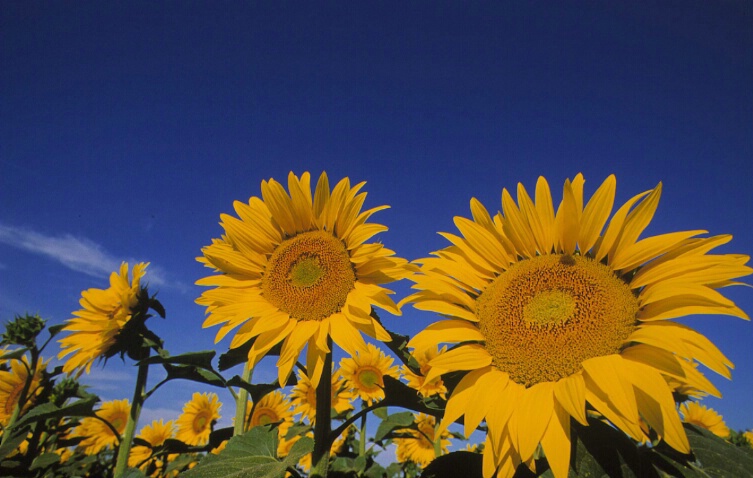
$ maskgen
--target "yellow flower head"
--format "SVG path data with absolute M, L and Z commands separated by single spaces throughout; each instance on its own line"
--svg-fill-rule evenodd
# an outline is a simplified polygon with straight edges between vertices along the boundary
M 86 437 L 79 444 L 85 454 L 89 455 L 93 455 L 108 447 L 114 448 L 118 444 L 119 436 L 123 436 L 130 412 L 130 405 L 127 399 L 104 402 L 95 415 L 106 421 L 117 431 L 117 436 L 114 431 L 99 419 L 91 417 L 87 417 L 83 419 L 78 427 L 73 431 L 73 436 Z
M 365 348 L 359 350 L 351 357 L 342 359 L 340 363 L 339 374 L 346 380 L 352 390 L 364 401 L 370 406 L 373 402 L 384 399 L 384 376 L 390 376 L 398 380 L 400 374 L 398 366 L 392 366 L 393 358 L 385 355 L 380 349 L 369 343 Z
M 10 365 L 10 370 L 0 370 L 0 426 L 6 426 L 14 410 L 18 404 L 22 391 L 29 376 L 30 364 L 25 356 L 20 359 L 8 360 L 6 363 Z M 40 390 L 40 383 L 48 361 L 39 360 L 23 405 L 22 412 L 27 410 L 33 405 L 33 399 Z
M 416 351 L 412 354 L 420 366 L 420 375 L 415 374 L 406 366 L 404 365 L 400 368 L 407 381 L 408 386 L 416 390 L 422 397 L 427 398 L 438 394 L 442 399 L 446 399 L 446 395 L 447 389 L 442 379 L 439 376 L 428 382 L 425 378 L 431 368 L 429 362 L 441 353 L 446 351 L 448 347 L 444 346 L 440 349 L 436 347 Z
M 91 366 L 95 359 L 104 357 L 116 342 L 117 335 L 132 317 L 134 307 L 138 304 L 138 298 L 141 288 L 140 282 L 149 263 L 138 263 L 133 267 L 132 278 L 129 280 L 128 263 L 122 262 L 119 273 L 113 272 L 110 277 L 110 287 L 106 289 L 89 289 L 83 292 L 79 303 L 83 308 L 72 314 L 76 317 L 69 319 L 63 330 L 71 333 L 59 340 L 61 351 L 58 356 L 59 359 L 71 355 L 64 364 L 63 370 L 67 373 L 85 367 L 86 373 L 90 372 Z
M 655 215 L 662 185 L 633 197 L 612 214 L 616 186 L 615 176 L 609 176 L 586 203 L 583 193 L 584 179 L 580 174 L 564 183 L 562 200 L 556 210 L 545 178 L 538 179 L 533 200 L 522 185 L 517 186 L 517 204 L 506 189 L 502 193 L 502 211 L 492 217 L 478 200 L 471 199 L 472 219 L 454 218 L 461 235 L 441 233 L 452 245 L 421 261 L 421 274 L 414 277 L 416 293 L 405 299 L 419 309 L 437 312 L 450 318 L 428 326 L 408 343 L 418 351 L 446 343 L 461 343 L 430 361 L 426 381 L 451 371 L 468 371 L 449 398 L 442 426 L 447 426 L 463 415 L 467 436 L 485 419 L 489 429 L 484 452 L 484 476 L 510 477 L 520 463 L 530 462 L 540 444 L 556 478 L 567 477 L 570 459 L 570 417 L 586 425 L 586 404 L 636 441 L 642 441 L 641 417 L 670 446 L 686 454 L 690 449 L 666 378 L 673 378 L 701 392 L 719 396 L 718 390 L 687 362 L 698 362 L 728 378 L 731 363 L 704 335 L 669 319 L 695 314 L 720 314 L 748 318 L 746 314 L 716 290 L 752 273 L 747 255 L 707 253 L 730 240 L 731 236 L 696 237 L 707 231 L 682 231 L 638 239 Z
M 302 349 L 307 346 L 307 370 L 314 387 L 318 384 L 326 355 L 329 351 L 328 337 L 349 353 L 366 346 L 361 332 L 382 341 L 390 341 L 390 335 L 371 314 L 374 305 L 397 315 L 401 312 L 388 295 L 393 293 L 380 285 L 407 277 L 412 266 L 379 243 L 365 243 L 374 235 L 387 229 L 381 225 L 366 222 L 372 214 L 387 206 L 360 211 L 367 193 L 360 192 L 364 182 L 351 187 L 349 178 L 342 179 L 331 191 L 326 173 L 321 174 L 312 197 L 309 172 L 299 178 L 290 172 L 288 179 L 288 193 L 281 184 L 272 179 L 261 183 L 262 198 L 253 197 L 246 203 L 235 201 L 234 206 L 238 217 L 221 214 L 224 236 L 201 250 L 204 256 L 197 259 L 222 274 L 200 279 L 196 284 L 216 287 L 204 292 L 196 302 L 207 307 L 204 328 L 222 324 L 216 338 L 217 342 L 238 326 L 229 347 L 236 348 L 253 339 L 248 358 L 253 367 L 275 345 L 282 342 L 282 349 L 277 363 L 279 383 L 284 385 Z
M 175 428 L 172 420 L 164 424 L 162 418 L 159 421 L 155 420 L 149 425 L 144 426 L 137 437 L 149 443 L 150 447 L 139 445 L 132 446 L 128 461 L 128 465 L 132 467 L 139 467 L 145 472 L 149 464 L 149 460 L 152 455 L 152 449 L 161 446 L 168 439 L 173 438 L 175 432 Z M 168 459 L 173 456 L 171 454 Z
M 393 439 L 396 446 L 396 455 L 399 462 L 411 461 L 423 467 L 427 466 L 435 457 L 435 450 L 434 445 L 435 437 L 436 421 L 434 417 L 421 413 L 414 416 L 417 429 L 408 428 L 396 430 L 397 433 L 408 435 L 408 437 L 398 438 Z M 444 430 L 440 433 L 441 447 L 442 454 L 447 453 L 450 444 L 448 431 Z
M 300 414 L 304 417 L 308 419 L 311 424 L 315 423 L 316 409 L 316 388 L 312 386 L 311 382 L 305 374 L 297 372 L 298 382 L 293 388 L 290 395 L 294 415 Z M 355 394 L 347 388 L 346 381 L 336 373 L 331 376 L 331 405 L 338 415 L 354 408 L 352 402 L 355 398 Z
M 753 446 L 753 431 L 749 430 L 748 430 L 743 433 L 744 438 L 748 441 L 748 443 L 752 448 Z
M 192 394 L 192 399 L 184 405 L 183 412 L 176 422 L 177 429 L 176 434 L 176 438 L 189 445 L 204 445 L 208 442 L 214 423 L 222 417 L 219 412 L 222 405 L 219 401 L 218 396 L 214 393 L 200 393 L 196 392 Z
M 290 402 L 281 391 L 276 390 L 263 396 L 256 405 L 247 407 L 247 414 L 246 418 L 247 428 L 252 428 L 256 426 L 261 426 L 279 422 L 278 433 L 279 437 L 284 437 L 289 429 L 293 424 L 293 415 Z
M 698 403 L 694 401 L 686 401 L 680 405 L 680 412 L 683 417 L 683 422 L 695 425 L 710 431 L 721 438 L 727 438 L 730 434 L 730 430 L 726 425 L 721 415 L 714 410 Z

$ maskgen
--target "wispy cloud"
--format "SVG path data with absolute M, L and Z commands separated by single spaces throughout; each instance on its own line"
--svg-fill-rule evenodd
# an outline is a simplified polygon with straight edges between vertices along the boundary
M 56 236 L 46 235 L 27 228 L 11 226 L 0 223 L 0 242 L 13 247 L 35 254 L 41 255 L 58 262 L 75 271 L 99 278 L 108 276 L 112 272 L 118 269 L 122 260 L 109 253 L 100 245 L 86 238 L 67 234 Z M 167 284 L 164 271 L 158 267 L 151 265 L 148 270 L 147 279 L 150 285 L 162 286 Z M 128 262 L 138 262 L 133 259 Z

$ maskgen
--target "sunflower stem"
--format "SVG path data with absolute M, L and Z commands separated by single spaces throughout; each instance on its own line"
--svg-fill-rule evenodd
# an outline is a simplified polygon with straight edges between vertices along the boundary
M 367 413 L 364 413 L 361 417 L 360 429 L 359 436 L 359 457 L 365 457 L 366 451 L 366 431 Z M 362 403 L 362 410 L 366 407 L 364 403 Z
M 125 472 L 136 428 L 146 394 L 146 389 L 148 370 L 149 365 L 143 362 L 149 357 L 150 349 L 146 347 L 143 347 L 140 359 L 141 363 L 138 368 L 138 373 L 131 408 L 126 425 L 123 436 L 120 442 L 113 478 L 121 478 Z
M 311 478 L 325 478 L 327 474 L 330 444 L 331 418 L 331 385 L 332 363 L 332 341 L 330 337 L 328 340 L 328 346 L 330 350 L 325 356 L 323 367 L 316 391 L 316 422 L 314 428 L 314 447 L 312 455 L 312 459 Z
M 441 422 L 435 418 L 435 424 L 433 436 L 433 441 L 435 458 L 440 457 L 442 453 L 441 446 L 441 436 L 439 432 L 439 428 Z
M 245 432 L 246 426 L 246 416 L 248 397 L 248 392 L 245 388 L 241 387 L 236 398 L 236 411 L 233 436 L 237 436 Z M 253 369 L 250 365 L 250 362 L 247 361 L 244 367 L 242 379 L 250 384 L 251 378 L 252 380 Z

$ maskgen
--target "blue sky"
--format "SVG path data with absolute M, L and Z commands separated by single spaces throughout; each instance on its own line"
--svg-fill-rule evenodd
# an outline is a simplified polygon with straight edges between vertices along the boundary
M 5 322 L 18 313 L 37 312 L 54 324 L 69 318 L 84 288 L 107 286 L 107 276 L 122 261 L 151 261 L 148 278 L 169 316 L 151 322 L 173 354 L 214 348 L 214 330 L 201 330 L 204 312 L 194 301 L 202 290 L 193 283 L 206 272 L 193 258 L 221 232 L 219 214 L 232 212 L 232 202 L 260 194 L 260 181 L 272 177 L 282 181 L 290 170 L 367 181 L 367 206 L 392 205 L 372 218 L 390 228 L 380 239 L 401 256 L 414 260 L 446 245 L 436 231 L 454 231 L 452 216 L 469 216 L 469 199 L 476 196 L 492 211 L 499 209 L 501 188 L 513 190 L 520 181 L 531 191 L 539 174 L 548 178 L 558 200 L 563 180 L 583 171 L 588 195 L 611 173 L 617 174 L 618 203 L 663 181 L 664 193 L 649 234 L 694 229 L 735 235 L 723 252 L 753 253 L 753 82 L 753 3 L 733 0 L 722 2 L 654 2 L 650 5 L 609 2 L 437 2 L 329 2 L 325 4 L 262 2 L 3 2 L 0 11 L 0 318 Z M 732 383 L 709 373 L 726 397 L 708 401 L 735 428 L 753 428 L 753 362 L 748 351 L 753 325 L 737 318 L 706 316 L 685 321 L 711 338 L 736 364 Z M 107 399 L 130 397 L 134 371 L 114 360 L 88 380 Z M 147 402 L 147 414 L 173 419 L 196 386 L 178 382 Z M 435 320 L 434 316 L 407 308 L 403 317 L 383 317 L 390 329 L 411 335 Z M 753 290 L 734 287 L 725 293 L 753 314 Z M 228 418 L 233 414 L 229 395 L 218 389 Z M 271 362 L 256 377 L 271 380 L 275 375 Z M 397 298 L 407 295 L 407 284 L 397 284 Z

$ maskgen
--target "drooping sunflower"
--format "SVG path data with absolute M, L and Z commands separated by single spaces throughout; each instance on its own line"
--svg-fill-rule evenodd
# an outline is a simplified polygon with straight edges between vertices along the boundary
M 302 349 L 307 345 L 307 371 L 313 385 L 317 387 L 326 355 L 329 351 L 328 337 L 352 355 L 359 346 L 366 346 L 360 331 L 381 341 L 391 340 L 389 334 L 371 314 L 373 305 L 397 315 L 401 312 L 388 295 L 393 293 L 380 285 L 407 277 L 412 266 L 379 243 L 366 243 L 372 236 L 387 229 L 382 225 L 366 222 L 372 214 L 388 207 L 381 206 L 360 212 L 367 193 L 360 192 L 364 182 L 351 187 L 349 179 L 345 177 L 330 191 L 327 175 L 322 172 L 312 198 L 309 173 L 304 173 L 300 179 L 291 172 L 288 177 L 288 193 L 281 184 L 272 179 L 261 183 L 262 198 L 251 197 L 248 203 L 234 202 L 237 217 L 221 214 L 224 235 L 202 250 L 204 256 L 196 259 L 221 273 L 201 279 L 196 284 L 216 287 L 204 292 L 196 302 L 207 307 L 204 328 L 222 324 L 216 336 L 217 342 L 239 326 L 229 346 L 234 349 L 254 338 L 248 357 L 252 367 L 275 345 L 282 342 L 282 349 L 277 364 L 280 384 L 284 385 Z
M 71 355 L 64 364 L 63 371 L 69 373 L 84 367 L 88 374 L 94 360 L 105 356 L 108 351 L 116 342 L 117 335 L 131 318 L 141 290 L 140 282 L 149 263 L 139 263 L 134 266 L 130 280 L 128 263 L 122 262 L 119 272 L 113 272 L 110 277 L 110 287 L 106 289 L 90 289 L 83 291 L 80 301 L 81 309 L 72 314 L 76 317 L 69 319 L 62 331 L 71 333 L 59 340 L 61 351 L 58 355 L 59 359 Z
M 408 386 L 414 389 L 423 397 L 427 398 L 438 394 L 442 399 L 446 399 L 446 395 L 447 389 L 441 377 L 437 377 L 430 381 L 425 380 L 430 368 L 429 362 L 437 356 L 448 349 L 445 345 L 441 349 L 434 347 L 416 351 L 413 355 L 420 367 L 420 374 L 416 374 L 408 367 L 404 365 L 401 368 L 402 373 L 406 379 Z
M 100 419 L 89 417 L 82 419 L 80 425 L 76 428 L 72 434 L 75 437 L 86 437 L 78 444 L 86 455 L 93 455 L 108 447 L 114 448 L 118 444 L 119 438 L 124 433 L 130 411 L 130 405 L 127 399 L 104 402 L 95 415 L 106 421 L 117 431 L 117 435 L 104 423 Z
M 712 409 L 695 401 L 686 401 L 680 405 L 680 410 L 683 422 L 695 425 L 710 431 L 721 438 L 727 438 L 730 434 L 730 430 L 725 423 L 723 418 L 719 413 Z
M 311 424 L 315 423 L 316 409 L 316 389 L 306 375 L 298 371 L 297 373 L 298 379 L 297 383 L 291 391 L 290 397 L 294 415 L 301 414 L 301 418 L 307 418 Z M 331 405 L 338 415 L 354 408 L 352 402 L 355 398 L 355 394 L 348 388 L 345 380 L 337 373 L 333 373 L 331 379 Z
M 704 335 L 669 319 L 695 314 L 720 314 L 748 318 L 746 314 L 716 290 L 751 272 L 746 255 L 707 253 L 730 240 L 731 236 L 696 237 L 707 231 L 682 231 L 638 239 L 654 215 L 661 193 L 661 184 L 630 199 L 611 216 L 616 188 L 615 176 L 608 176 L 584 207 L 583 178 L 580 174 L 564 183 L 563 198 L 555 212 L 548 183 L 540 177 L 532 200 L 522 185 L 518 185 L 517 205 L 506 189 L 502 194 L 502 211 L 492 218 L 479 200 L 471 199 L 472 219 L 456 217 L 454 222 L 463 236 L 441 233 L 452 245 L 420 261 L 422 273 L 414 278 L 416 293 L 404 300 L 421 309 L 437 312 L 449 317 L 426 328 L 408 343 L 419 351 L 445 342 L 461 344 L 431 360 L 427 380 L 451 371 L 469 371 L 458 384 L 448 402 L 442 425 L 447 426 L 463 415 L 467 435 L 485 418 L 489 429 L 484 454 L 484 476 L 510 477 L 520 463 L 530 463 L 540 444 L 556 477 L 568 475 L 570 456 L 570 417 L 586 425 L 586 408 L 596 412 L 637 441 L 643 441 L 641 418 L 669 445 L 683 453 L 690 450 L 666 377 L 718 397 L 720 392 L 688 363 L 697 361 L 728 378 L 731 363 Z
M 192 399 L 184 405 L 182 414 L 176 421 L 177 430 L 175 437 L 180 440 L 189 445 L 205 445 L 209 440 L 213 424 L 221 418 L 220 411 L 222 406 L 216 393 L 202 393 L 196 392 L 192 394 Z
M 0 370 L 0 425 L 4 427 L 7 425 L 19 401 L 21 393 L 29 376 L 30 364 L 25 356 L 20 359 L 9 360 L 5 363 L 10 365 L 9 370 Z M 26 400 L 23 405 L 22 412 L 29 409 L 33 403 L 33 398 L 40 389 L 40 383 L 48 361 L 39 360 L 26 396 Z
M 411 461 L 423 467 L 427 465 L 436 458 L 434 445 L 436 426 L 436 419 L 432 416 L 421 413 L 415 415 L 415 422 L 417 429 L 408 428 L 395 430 L 399 433 L 409 435 L 409 437 L 395 438 L 393 440 L 396 446 L 396 455 L 399 462 Z M 442 454 L 447 453 L 450 444 L 449 437 L 449 433 L 445 430 L 440 431 L 441 449 Z
M 369 342 L 363 349 L 358 349 L 352 357 L 343 358 L 340 362 L 339 373 L 348 383 L 352 391 L 370 406 L 373 402 L 384 399 L 384 376 L 390 376 L 398 380 L 400 374 L 398 366 L 392 366 L 394 359 Z
M 247 411 L 246 422 L 249 429 L 255 427 L 279 422 L 278 433 L 279 437 L 285 437 L 288 431 L 293 424 L 293 414 L 290 401 L 280 390 L 276 390 L 267 394 L 253 407 L 250 402 Z
M 132 467 L 138 467 L 145 471 L 149 464 L 149 460 L 152 455 L 152 449 L 161 446 L 168 439 L 173 438 L 175 432 L 175 428 L 172 420 L 164 424 L 162 419 L 154 420 L 151 424 L 144 426 L 137 437 L 147 442 L 151 446 L 136 445 L 132 447 L 130 453 L 128 461 L 128 465 Z

